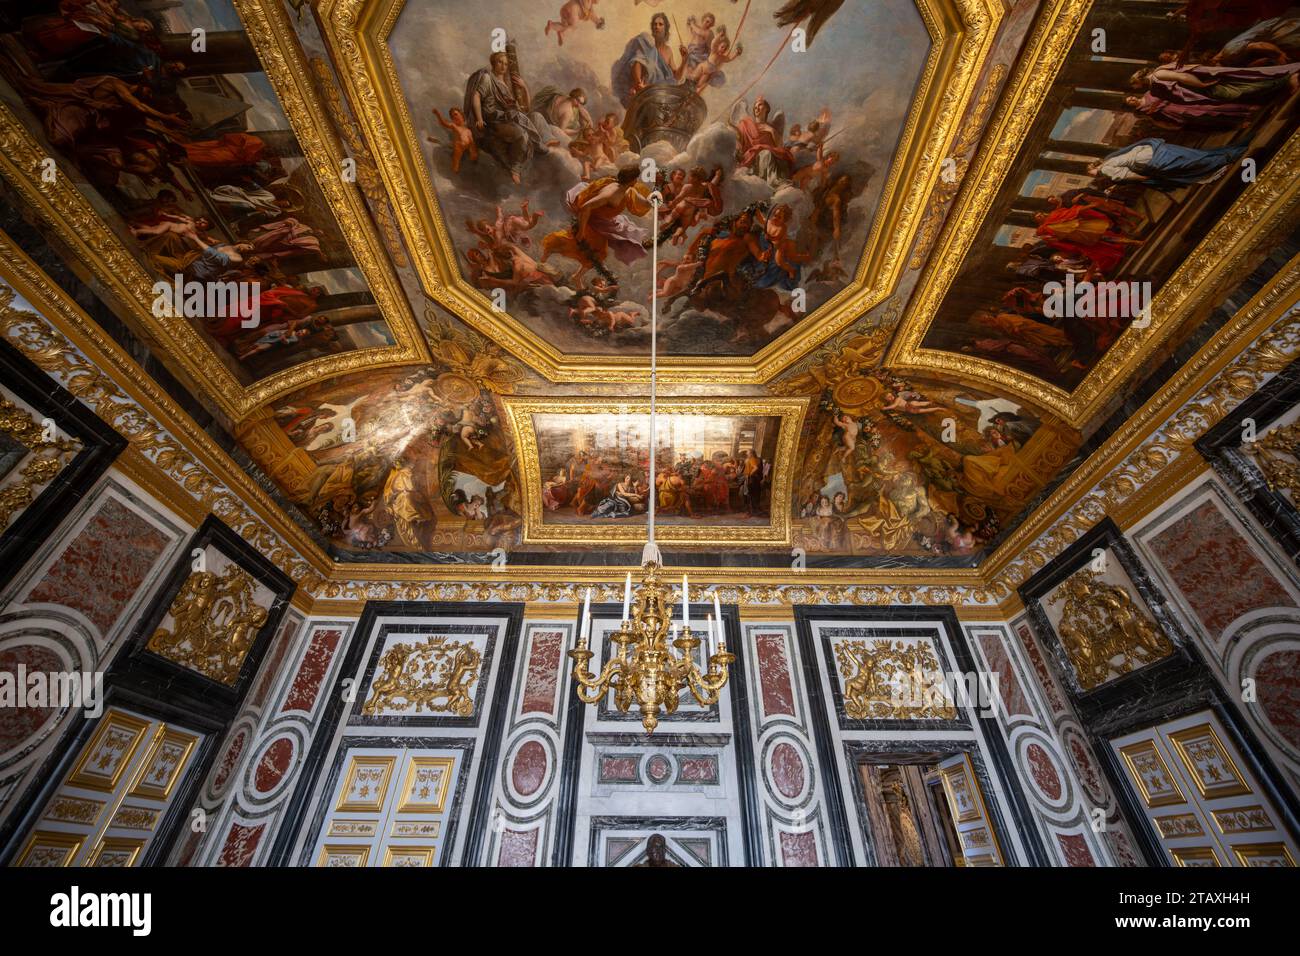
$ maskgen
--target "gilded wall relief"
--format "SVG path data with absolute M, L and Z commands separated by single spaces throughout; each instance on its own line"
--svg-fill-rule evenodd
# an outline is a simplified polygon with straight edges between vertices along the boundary
M 148 651 L 224 684 L 233 685 L 239 676 L 244 660 L 258 635 L 267 622 L 272 592 L 255 581 L 243 568 L 228 560 L 222 570 L 196 570 L 189 575 L 173 600 L 161 624 L 150 637 L 146 645 Z
M 916 377 L 875 366 L 887 337 L 879 330 L 850 340 L 838 353 L 773 387 L 778 393 L 810 395 L 814 404 L 805 420 L 794 477 L 795 544 L 811 553 L 928 556 L 975 555 L 1020 517 L 1032 498 L 1073 459 L 1082 439 L 1074 429 L 1021 403 L 950 383 Z
M 963 371 L 986 381 L 1007 380 L 1078 424 L 1104 397 L 1104 386 L 1126 375 L 1178 328 L 1200 296 L 1240 273 L 1254 243 L 1292 216 L 1300 179 L 1295 173 L 1297 92 L 1300 82 L 1300 17 L 1284 2 L 1218 5 L 1190 26 L 1186 18 L 1113 0 L 1092 4 L 1081 30 L 1044 14 L 1038 27 L 1044 48 L 1053 52 L 1044 72 L 1026 68 L 1016 77 L 953 215 L 946 240 L 933 260 L 888 360 L 894 364 Z
M 363 707 L 363 714 L 372 715 L 412 710 L 454 714 L 463 717 L 472 716 L 474 709 L 473 686 L 479 678 L 482 655 L 472 642 L 451 640 L 440 636 L 428 636 L 421 642 L 396 642 L 387 647 L 379 662 L 382 671 L 370 685 L 370 695 Z
M 1047 619 L 1052 623 L 1082 689 L 1088 691 L 1174 653 L 1174 646 L 1136 594 L 1136 590 L 1118 563 L 1107 561 L 1104 572 L 1087 566 L 1074 573 L 1042 600 Z
M 970 0 L 840 5 L 812 17 L 778 0 L 756 0 L 731 10 L 675 0 L 656 10 L 627 4 L 523 10 L 512 0 L 430 6 L 397 0 L 325 0 L 318 16 L 385 178 L 428 293 L 553 378 L 605 377 L 648 349 L 648 299 L 652 280 L 669 304 L 660 314 L 660 345 L 673 365 L 738 378 L 766 377 L 862 313 L 894 285 L 947 146 L 1003 14 L 1001 5 Z M 646 196 L 656 185 L 666 197 L 656 237 Z M 507 296 L 506 315 L 492 314 L 489 297 L 499 290 Z M 650 277 L 648 247 L 658 243 L 662 269 Z M 658 177 L 638 178 L 646 159 L 653 159 Z M 500 25 L 508 35 L 492 49 L 492 29 Z
M 783 546 L 789 541 L 789 493 L 795 445 L 807 400 L 787 399 L 659 400 L 655 450 L 656 537 L 664 542 Z M 507 398 L 505 404 L 518 449 L 525 492 L 525 542 L 596 544 L 606 541 L 642 541 L 645 537 L 650 498 L 648 401 L 641 399 L 620 402 L 561 399 Z
M 279 101 L 300 71 L 281 51 L 258 50 L 229 0 L 185 0 L 164 6 L 132 0 L 110 4 L 42 1 L 0 8 L 0 121 L 17 185 L 51 220 L 64 241 L 78 251 L 149 332 L 236 419 L 260 395 L 272 394 L 311 373 L 417 359 L 423 354 L 417 327 L 352 183 L 332 154 L 339 150 L 323 113 L 291 102 L 292 123 Z
M 886 719 L 956 719 L 957 713 L 932 646 L 927 639 L 865 640 L 847 639 L 834 642 L 834 655 L 842 687 L 843 705 L 846 716 L 855 720 Z

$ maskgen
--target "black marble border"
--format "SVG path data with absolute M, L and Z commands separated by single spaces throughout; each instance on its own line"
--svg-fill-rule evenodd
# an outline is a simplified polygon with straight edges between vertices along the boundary
M 801 662 L 810 712 L 812 736 L 820 766 L 831 842 L 839 866 L 852 866 L 852 845 L 847 812 L 839 784 L 830 709 L 821 688 L 811 623 L 825 621 L 840 622 L 939 621 L 944 625 L 958 670 L 975 673 L 978 669 L 955 611 L 951 606 L 919 606 L 893 605 L 876 608 L 800 605 L 794 608 Z M 1034 866 L 1050 866 L 1051 860 L 1034 820 L 1020 774 L 1006 744 L 995 716 L 977 714 L 975 731 L 981 735 L 1006 798 L 1012 818 L 1008 823 L 1015 827 L 1028 858 L 1023 864 Z M 1004 854 L 1008 866 L 1016 862 L 1007 851 L 1004 841 Z M 1000 814 L 990 793 L 985 802 L 994 804 L 991 813 Z
M 0 534 L 0 582 L 16 578 L 23 566 L 56 530 L 78 502 L 113 463 L 127 445 L 127 440 L 11 345 L 0 338 L 0 378 L 5 388 L 31 406 L 41 417 L 52 419 L 60 433 L 77 439 L 83 446 Z
M 498 624 L 477 626 L 465 624 L 440 625 L 387 623 L 380 628 L 364 672 L 358 683 L 358 694 L 347 720 L 347 727 L 454 727 L 471 728 L 479 726 L 483 716 L 483 705 L 487 690 L 487 682 L 481 675 L 490 674 L 496 651 L 497 639 L 504 629 Z M 386 638 L 394 634 L 407 634 L 419 636 L 446 636 L 451 637 L 486 636 L 474 700 L 474 713 L 467 717 L 441 717 L 429 715 L 367 715 L 363 713 L 366 697 L 379 666 Z
M 731 694 L 732 731 L 735 748 L 745 866 L 758 866 L 762 858 L 762 822 L 759 812 L 758 779 L 754 753 L 754 738 L 750 720 L 750 695 L 747 683 L 745 662 L 740 658 L 751 653 L 751 649 L 744 644 L 738 610 L 735 605 L 721 605 L 728 648 L 739 658 L 731 668 L 727 688 L 722 692 Z M 551 866 L 561 867 L 573 865 L 577 820 L 578 786 L 581 764 L 585 704 L 578 699 L 570 668 L 563 684 L 568 701 L 565 717 L 560 785 L 556 800 L 555 839 Z M 621 619 L 622 604 L 607 603 L 591 607 L 592 619 Z M 581 608 L 576 611 L 576 628 L 581 626 Z M 665 741 L 687 735 L 673 734 L 661 738 Z M 623 739 L 631 739 L 641 735 L 628 735 Z M 704 736 L 716 737 L 716 732 Z
M 370 601 L 365 604 L 352 634 L 296 785 L 286 805 L 266 866 L 291 866 L 293 850 L 311 811 L 310 801 L 336 742 L 336 736 L 348 705 L 345 681 L 354 680 L 362 665 L 369 638 L 380 617 L 493 617 L 505 619 L 500 662 L 491 713 L 483 733 L 479 775 L 468 825 L 469 829 L 462 865 L 473 866 L 488 825 L 492 778 L 505 731 L 508 700 L 523 623 L 523 604 L 507 602 L 473 603 L 449 602 Z M 441 739 L 417 735 L 401 738 L 419 746 L 420 740 Z M 346 734 L 337 741 L 340 750 L 347 741 L 365 737 Z
M 1165 598 L 1113 520 L 1107 516 L 1057 557 L 1021 585 L 1018 592 L 1028 614 L 1031 626 L 1042 641 L 1072 703 L 1085 726 L 1091 723 L 1099 728 L 1123 724 L 1122 713 L 1136 700 L 1187 678 L 1190 669 L 1198 669 L 1200 662 L 1192 644 L 1177 623 Z M 1138 592 L 1138 596 L 1161 630 L 1174 646 L 1174 653 L 1163 659 L 1152 662 L 1086 691 L 1079 684 L 1076 672 L 1055 629 L 1049 622 L 1041 601 L 1064 581 L 1091 561 L 1094 549 L 1110 550 Z
M 215 761 L 228 724 L 205 710 L 177 704 L 174 700 L 135 687 L 106 683 L 103 704 L 104 713 L 115 707 L 128 710 L 202 734 L 203 738 L 192 758 L 185 783 L 174 793 L 155 829 L 153 838 L 139 862 L 140 866 L 162 865 L 177 841 L 189 833 L 190 812 Z M 9 865 L 28 834 L 36 827 L 48 801 L 57 791 L 77 758 L 94 733 L 102 717 L 87 717 L 82 710 L 60 738 L 45 760 L 30 772 L 39 783 L 31 787 L 19 798 L 0 830 L 0 867 Z
M 1225 416 L 1194 443 L 1196 449 L 1293 562 L 1300 566 L 1300 512 L 1286 496 L 1269 488 L 1263 474 L 1243 447 L 1242 436 L 1246 419 L 1253 419 L 1256 437 L 1262 437 L 1275 421 L 1300 404 L 1300 360 L 1289 365 Z
M 290 578 L 214 515 L 209 515 L 178 556 L 172 569 L 124 644 L 124 648 L 106 673 L 106 681 L 130 684 L 164 699 L 180 696 L 194 699 L 196 708 L 205 707 L 219 714 L 228 722 L 234 719 L 259 670 L 261 663 L 288 607 L 296 586 Z M 264 624 L 244 660 L 235 685 L 226 685 L 147 650 L 146 644 L 165 616 L 179 590 L 192 572 L 192 551 L 210 547 L 218 551 L 272 592 L 273 601 Z
M 597 855 L 599 832 L 615 829 L 630 829 L 642 832 L 653 831 L 708 830 L 719 834 L 718 844 L 719 858 L 711 863 L 712 867 L 730 867 L 727 840 L 727 817 L 674 817 L 612 816 L 606 815 L 590 817 L 590 829 L 588 867 L 604 867 Z

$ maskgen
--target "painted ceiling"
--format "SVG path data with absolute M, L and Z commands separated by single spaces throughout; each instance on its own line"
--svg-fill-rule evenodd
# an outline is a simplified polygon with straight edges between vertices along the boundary
M 418 3 L 401 0 L 0 0 L 0 165 L 7 193 L 272 482 L 282 503 L 341 560 L 596 560 L 637 551 L 654 494 L 669 547 L 696 555 L 847 564 L 977 564 L 1081 459 L 1090 438 L 1136 383 L 1155 371 L 1295 221 L 1300 179 L 1300 13 L 1285 3 L 999 2 L 992 0 L 575 0 Z M 650 285 L 660 288 L 661 421 L 653 443 L 659 481 L 649 488 L 648 354 Z M 656 231 L 648 194 L 665 195 Z

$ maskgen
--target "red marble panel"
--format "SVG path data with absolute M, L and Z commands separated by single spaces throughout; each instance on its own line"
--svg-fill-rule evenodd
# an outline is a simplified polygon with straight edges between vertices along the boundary
M 1019 685 L 1014 668 L 1000 637 L 996 632 L 980 632 L 977 637 L 991 671 L 998 675 L 998 691 L 1009 716 L 1021 715 L 1034 716 Z
M 1255 554 L 1250 542 L 1245 540 L 1212 501 L 1206 501 L 1152 538 L 1149 545 L 1211 636 L 1217 639 L 1239 617 L 1253 610 L 1271 607 L 1291 607 L 1296 605 L 1285 589 Z
M 518 831 L 507 829 L 502 831 L 497 867 L 535 867 L 538 836 L 539 830 Z
M 600 759 L 599 782 L 634 782 L 638 780 L 639 759 L 631 756 L 602 756 Z
M 13 702 L 5 701 L 5 706 L 0 706 L 0 754 L 9 751 L 36 735 L 58 712 L 58 707 L 16 706 L 17 700 L 22 693 L 19 684 L 19 665 L 25 666 L 24 680 L 30 690 L 32 677 L 38 674 L 52 675 L 65 670 L 61 657 L 51 649 L 33 644 L 24 644 L 10 647 L 0 651 L 0 671 L 9 673 L 15 697 Z M 47 675 L 44 679 L 47 687 L 51 686 Z
M 515 789 L 521 796 L 527 797 L 537 792 L 545 780 L 547 768 L 547 754 L 542 744 L 535 740 L 528 740 L 517 751 L 511 768 L 512 782 Z
M 810 831 L 796 833 L 784 832 L 779 833 L 780 838 L 781 856 L 783 865 L 787 867 L 816 867 L 820 865 L 818 861 L 815 833 Z
M 1293 747 L 1300 749 L 1300 650 L 1284 649 L 1267 654 L 1255 670 L 1257 699 L 1268 720 Z
M 254 788 L 259 793 L 268 793 L 276 787 L 289 769 L 296 748 L 293 740 L 288 737 L 280 737 L 273 741 L 262 753 L 258 760 L 254 776 Z
M 716 758 L 709 756 L 705 757 L 678 757 L 678 783 L 703 783 L 710 784 L 717 783 L 719 779 L 719 770 Z
M 787 638 L 783 631 L 756 635 L 755 641 L 762 701 L 764 716 L 769 717 L 779 715 L 795 716 L 794 699 L 787 650 Z
M 292 685 L 280 712 L 297 711 L 311 712 L 313 708 L 323 680 L 328 672 L 330 663 L 342 637 L 342 631 L 335 629 L 322 629 L 315 632 L 300 664 Z
M 522 706 L 522 713 L 539 713 L 554 717 L 556 693 L 560 674 L 564 637 L 563 631 L 534 631 L 527 665 Z
M 254 826 L 247 826 L 236 822 L 231 825 L 217 862 L 217 866 L 230 867 L 245 867 L 250 865 L 265 830 L 265 823 Z
M 1065 707 L 1052 677 L 1042 657 L 1034 636 L 1027 625 L 1021 624 L 1018 629 L 1018 633 L 1027 656 L 1039 679 L 1050 708 L 1054 714 L 1064 712 Z
M 213 790 L 219 794 L 224 788 L 235 766 L 247 740 L 248 733 L 246 729 L 241 729 L 231 741 L 219 765 L 213 780 Z
M 1096 863 L 1090 850 L 1084 838 L 1078 834 L 1058 834 L 1056 836 L 1061 847 L 1068 866 L 1073 867 L 1095 867 Z
M 805 783 L 805 769 L 804 764 L 796 748 L 789 743 L 781 742 L 772 748 L 770 760 L 771 764 L 771 776 L 779 792 L 788 799 L 793 799 L 803 791 Z
M 1120 865 L 1126 867 L 1138 867 L 1143 865 L 1134 851 L 1126 835 L 1113 827 L 1107 833 L 1108 838 L 1112 851 Z
M 95 514 L 51 566 L 45 576 L 28 597 L 28 601 L 62 605 L 80 612 L 104 634 L 109 632 L 169 543 L 167 536 L 117 499 L 107 498 Z
M 1030 743 L 1024 750 L 1031 774 L 1039 790 L 1051 801 L 1059 801 L 1062 795 L 1062 785 L 1055 766 L 1050 757 L 1042 747 L 1036 743 Z
M 1100 776 L 1091 756 L 1088 746 L 1074 730 L 1067 730 L 1063 738 L 1065 743 L 1067 752 L 1074 767 L 1078 778 L 1095 804 L 1102 805 L 1106 804 L 1106 792 Z
M 296 619 L 286 617 L 285 621 L 272 643 L 270 651 L 264 659 L 259 669 L 258 681 L 250 697 L 250 706 L 260 707 L 279 673 L 285 657 L 294 642 L 299 623 Z

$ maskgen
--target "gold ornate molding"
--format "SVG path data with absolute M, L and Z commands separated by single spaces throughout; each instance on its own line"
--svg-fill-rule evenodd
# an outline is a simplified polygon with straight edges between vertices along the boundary
M 284 44 L 271 34 L 270 23 L 284 21 L 261 6 L 236 0 L 254 45 L 319 186 L 395 340 L 394 346 L 365 349 L 311 360 L 246 385 L 185 318 L 153 314 L 155 277 L 128 248 L 69 174 L 64 163 L 53 183 L 42 180 L 42 162 L 52 153 L 34 138 L 9 105 L 0 101 L 0 172 L 55 236 L 68 247 L 100 292 L 123 309 L 127 317 L 159 355 L 175 360 L 179 377 L 197 394 L 208 396 L 233 422 L 280 395 L 320 379 L 361 369 L 425 361 L 428 353 L 411 307 L 376 235 L 358 188 L 342 181 L 342 151 L 311 85 L 311 73 L 295 42 Z
M 1150 499 L 1154 489 L 1170 490 L 1194 478 L 1204 466 L 1192 443 L 1239 403 L 1259 389 L 1265 381 L 1300 355 L 1300 256 L 1293 259 L 1186 363 L 1148 403 L 1104 442 L 981 566 L 988 584 L 1008 594 L 1106 515 L 1126 515 L 1134 500 Z
M 167 611 L 172 627 L 159 626 L 145 645 L 148 651 L 220 683 L 233 685 L 258 633 L 268 619 L 268 609 L 254 602 L 254 579 L 238 565 L 231 564 L 219 575 L 211 571 L 194 571 L 184 582 Z
M 761 384 L 889 296 L 906 265 L 906 255 L 937 181 L 1005 12 L 998 0 L 917 0 L 916 6 L 931 37 L 931 51 L 924 66 L 854 283 L 780 338 L 750 357 L 662 358 L 658 377 L 665 383 Z M 566 356 L 508 315 L 494 311 L 484 294 L 463 281 L 387 41 L 407 0 L 319 0 L 317 11 L 322 32 L 335 58 L 350 101 L 381 172 L 426 293 L 454 315 L 489 336 L 553 382 L 646 382 L 650 374 L 645 356 Z M 278 6 L 278 0 L 238 0 L 239 8 Z
M 707 401 L 688 399 L 660 399 L 657 404 L 659 415 L 774 417 L 780 419 L 776 453 L 771 468 L 770 519 L 767 527 L 718 524 L 705 527 L 658 524 L 655 536 L 663 542 L 684 545 L 722 542 L 745 547 L 789 547 L 791 540 L 791 509 L 794 457 L 809 398 L 742 399 L 738 398 Z M 646 537 L 643 523 L 546 524 L 541 496 L 543 479 L 533 418 L 535 414 L 570 415 L 598 414 L 649 415 L 649 399 L 589 400 L 502 397 L 519 459 L 525 504 L 524 542 L 598 545 L 609 542 L 640 542 Z
M 1115 383 L 1127 381 L 1191 318 L 1197 305 L 1210 300 L 1249 266 L 1249 257 L 1269 234 L 1296 222 L 1300 200 L 1300 133 L 1293 135 L 1169 279 L 1151 304 L 1151 323 L 1143 330 L 1131 325 L 1073 391 L 1068 392 L 1033 375 L 990 360 L 922 346 L 923 338 L 970 250 L 1003 184 L 1090 7 L 1088 0 L 1073 0 L 1046 8 L 1020 57 L 1020 62 L 949 214 L 936 253 L 930 260 L 888 353 L 885 364 L 902 369 L 954 376 L 977 387 L 1014 395 L 1050 411 L 1079 428 L 1104 409 Z
M 21 466 L 14 479 L 0 486 L 0 530 L 6 528 L 14 514 L 25 510 L 35 499 L 42 489 L 55 479 L 82 447 L 80 442 L 73 438 L 47 434 L 45 427 L 36 419 L 33 413 L 9 400 L 0 393 L 0 435 L 26 449 Z

